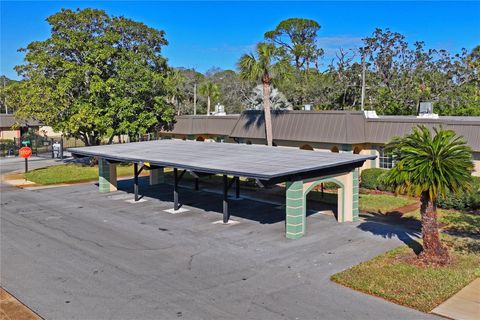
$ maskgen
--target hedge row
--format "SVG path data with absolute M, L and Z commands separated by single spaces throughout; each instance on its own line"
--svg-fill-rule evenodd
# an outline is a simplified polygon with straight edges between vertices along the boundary
M 438 206 L 442 208 L 448 209 L 467 210 L 480 210 L 480 177 L 473 177 L 473 181 L 471 190 L 457 194 L 449 193 L 445 196 L 440 196 L 438 202 Z
M 473 177 L 473 182 L 471 190 L 457 194 L 449 193 L 443 197 L 441 196 L 438 201 L 438 206 L 446 209 L 469 210 L 476 210 L 480 209 L 480 177 Z M 367 189 L 385 191 L 393 191 L 391 187 L 383 184 L 381 176 L 388 171 L 387 169 L 375 168 L 370 169 L 366 169 L 362 171 L 361 176 L 360 187 Z
M 372 168 L 370 169 L 366 169 L 361 172 L 360 188 L 361 187 L 367 189 L 385 191 L 391 191 L 392 189 L 381 182 L 381 178 L 380 178 L 384 173 L 388 171 L 387 169 L 376 168 Z

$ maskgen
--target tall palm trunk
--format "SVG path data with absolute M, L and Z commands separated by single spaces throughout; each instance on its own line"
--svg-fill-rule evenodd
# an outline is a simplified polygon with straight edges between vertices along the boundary
M 210 96 L 207 96 L 207 114 L 209 117 L 210 113 L 210 107 L 211 101 Z
M 427 262 L 443 264 L 449 261 L 448 249 L 441 244 L 439 236 L 437 218 L 437 209 L 435 201 L 431 200 L 428 192 L 423 192 L 421 196 L 421 206 L 420 210 L 421 214 L 422 234 L 423 242 L 423 251 L 419 256 Z
M 263 81 L 263 98 L 264 110 L 265 124 L 266 136 L 267 144 L 268 146 L 272 146 L 273 142 L 272 125 L 271 117 L 270 104 L 270 85 L 269 81 Z

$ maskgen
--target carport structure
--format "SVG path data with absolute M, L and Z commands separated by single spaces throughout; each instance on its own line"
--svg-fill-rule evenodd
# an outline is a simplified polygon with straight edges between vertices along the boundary
M 338 197 L 338 222 L 354 221 L 358 219 L 359 178 L 358 171 L 366 160 L 375 159 L 375 156 L 367 156 L 342 153 L 317 152 L 290 148 L 253 145 L 173 140 L 160 140 L 143 142 L 76 148 L 68 149 L 75 156 L 99 157 L 99 192 L 115 192 L 117 183 L 115 166 L 119 163 L 134 163 L 134 186 L 135 200 L 138 200 L 138 176 L 142 170 L 150 170 L 150 184 L 162 183 L 163 168 L 173 168 L 174 183 L 173 190 L 174 210 L 179 210 L 179 182 L 187 171 L 195 177 L 195 189 L 198 190 L 198 181 L 201 177 L 211 175 L 223 175 L 223 223 L 229 223 L 229 206 L 228 191 L 235 182 L 236 188 L 236 197 L 239 198 L 240 186 L 240 177 L 254 179 L 258 185 L 263 186 L 286 182 L 286 238 L 295 239 L 302 237 L 306 231 L 306 195 L 316 186 L 324 182 L 334 182 L 339 186 Z

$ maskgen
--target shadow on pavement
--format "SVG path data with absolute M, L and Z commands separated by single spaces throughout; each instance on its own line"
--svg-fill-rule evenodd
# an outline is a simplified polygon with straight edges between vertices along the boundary
M 244 198 L 240 200 L 229 200 L 229 211 L 231 216 L 256 221 L 262 224 L 272 224 L 285 221 L 285 213 L 284 198 L 278 199 L 281 205 Z M 190 187 L 187 181 L 179 185 L 179 201 L 180 205 L 186 205 L 221 215 L 223 210 L 222 203 L 223 198 L 222 194 L 206 191 L 202 191 L 202 185 L 200 185 L 200 191 L 193 191 L 193 183 Z M 173 186 L 170 184 L 163 184 L 150 186 L 148 177 L 139 177 L 139 198 L 144 197 L 148 197 L 167 202 L 173 202 Z M 310 201 L 308 203 L 307 217 L 320 211 L 331 210 L 336 212 L 336 206 Z M 133 179 L 118 180 L 118 190 L 132 194 L 133 199 Z M 249 190 L 246 192 L 241 192 L 241 196 L 252 196 L 255 192 L 255 196 L 261 199 L 270 197 L 272 195 L 262 194 L 262 190 L 253 191 Z M 230 196 L 234 196 L 234 188 L 229 191 Z M 212 189 L 217 186 L 208 185 L 207 188 Z M 218 186 L 219 190 L 222 187 Z
M 374 214 L 362 214 L 363 222 L 359 224 L 358 228 L 360 229 L 385 238 L 392 238 L 396 237 L 412 249 L 417 255 L 422 251 L 422 245 L 416 240 L 421 237 L 421 226 L 420 222 L 414 219 L 407 218 L 403 218 L 399 215 L 395 214 L 386 215 Z

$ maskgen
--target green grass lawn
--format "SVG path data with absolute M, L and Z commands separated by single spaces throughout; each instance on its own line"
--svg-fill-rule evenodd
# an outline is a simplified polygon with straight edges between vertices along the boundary
M 395 302 L 424 312 L 428 312 L 456 293 L 480 275 L 480 240 L 443 236 L 444 241 L 449 247 L 454 258 L 454 263 L 445 267 L 419 267 L 404 261 L 401 257 L 412 252 L 409 247 L 403 246 L 385 253 L 375 258 L 332 276 L 332 280 L 345 286 Z
M 411 204 L 415 203 L 415 201 L 401 196 L 388 195 L 380 194 L 360 194 L 359 204 L 360 208 L 360 211 L 378 213 L 384 214 L 393 210 L 400 207 Z
M 72 164 L 67 164 L 65 165 L 53 166 L 30 171 L 24 175 L 26 179 L 42 185 L 47 185 L 61 183 L 95 180 L 98 179 L 98 167 L 96 166 L 92 167 L 88 165 Z M 117 168 L 117 176 L 133 176 L 133 165 L 119 165 Z
M 437 208 L 438 220 L 443 230 L 462 234 L 471 235 L 475 235 L 480 236 L 480 215 L 474 214 L 469 213 L 456 210 L 438 209 Z M 419 220 L 421 219 L 420 212 L 419 210 L 416 210 L 403 215 L 404 218 L 413 218 Z

